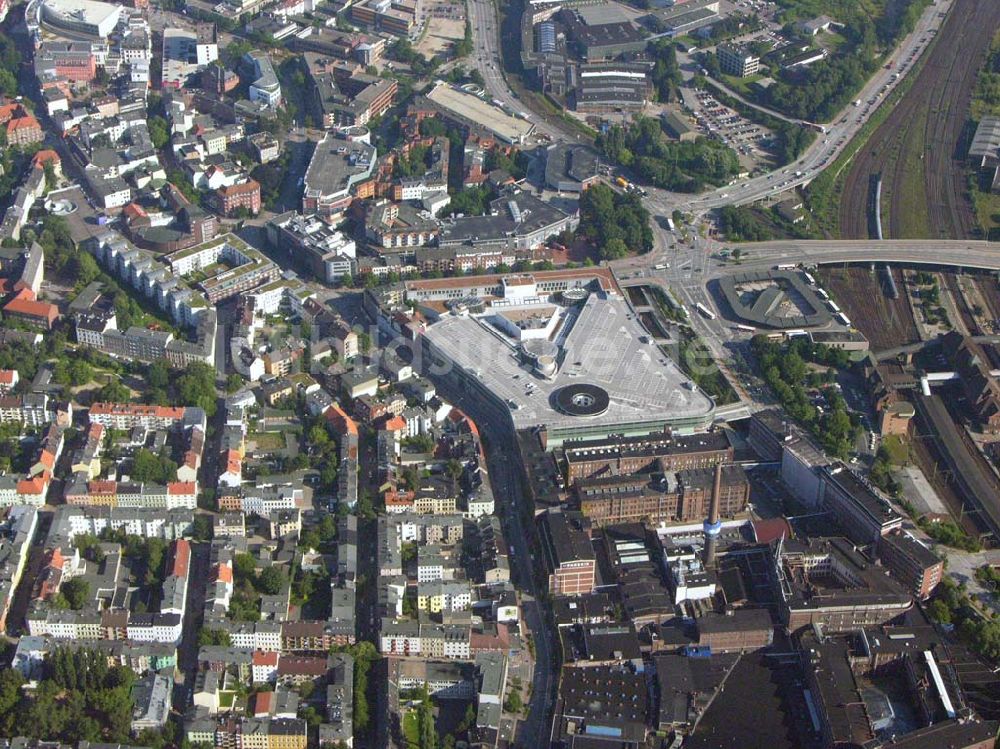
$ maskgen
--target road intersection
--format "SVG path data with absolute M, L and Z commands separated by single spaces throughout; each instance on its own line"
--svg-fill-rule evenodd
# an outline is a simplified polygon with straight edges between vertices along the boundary
M 831 123 L 814 126 L 823 130 L 798 161 L 763 175 L 698 195 L 680 194 L 648 187 L 644 202 L 655 218 L 653 252 L 609 264 L 622 285 L 647 284 L 660 287 L 689 310 L 688 323 L 732 381 L 739 379 L 739 351 L 747 346 L 750 334 L 725 321 L 720 314 L 712 318 L 695 313 L 696 304 L 718 311 L 710 289 L 713 281 L 725 275 L 782 265 L 874 262 L 921 263 L 1000 269 L 1000 249 L 988 242 L 912 240 L 886 241 L 787 241 L 740 245 L 739 263 L 721 255 L 722 245 L 693 231 L 689 238 L 668 227 L 665 218 L 680 210 L 696 227 L 705 213 L 726 205 L 743 205 L 773 197 L 809 183 L 840 156 L 891 92 L 913 68 L 934 38 L 954 0 L 937 0 L 928 6 L 912 31 L 898 46 L 889 65 L 877 71 L 858 95 L 857 104 L 848 105 Z M 554 140 L 565 139 L 564 131 L 531 110 L 514 94 L 503 76 L 502 46 L 518 43 L 511 39 L 502 40 L 495 5 L 489 0 L 470 0 L 469 17 L 473 31 L 475 63 L 483 77 L 487 96 L 514 112 L 528 113 L 538 132 Z M 518 728 L 518 738 L 530 746 L 541 745 L 549 728 L 552 692 L 558 676 L 551 670 L 552 644 L 542 608 L 528 586 L 524 612 L 529 631 L 534 635 L 536 662 L 533 693 L 527 719 Z M 514 498 L 524 496 L 520 475 L 506 449 L 490 449 L 490 469 L 500 495 L 512 498 L 506 516 L 521 570 L 531 571 L 528 548 Z M 741 400 L 732 408 L 752 411 L 756 406 L 738 381 L 734 383 Z M 493 414 L 483 413 L 482 403 L 463 403 L 478 420 L 490 422 Z M 498 431 L 506 420 L 500 417 L 495 425 Z

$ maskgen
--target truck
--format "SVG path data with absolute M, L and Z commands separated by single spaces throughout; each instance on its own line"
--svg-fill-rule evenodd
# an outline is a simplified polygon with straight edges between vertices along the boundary
M 859 107 L 861 105 L 861 101 L 862 100 L 858 99 L 853 102 L 853 106 L 855 107 Z
M 623 188 L 627 188 L 629 184 L 628 180 L 620 176 L 615 179 L 616 184 Z
M 664 270 L 670 267 L 669 266 L 669 265 L 665 263 L 661 263 L 654 265 L 654 270 Z

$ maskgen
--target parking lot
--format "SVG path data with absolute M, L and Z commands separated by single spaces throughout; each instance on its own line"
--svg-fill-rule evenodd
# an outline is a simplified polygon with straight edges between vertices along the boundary
M 464 4 L 451 0 L 428 0 L 421 11 L 422 21 L 427 26 L 423 34 L 415 46 L 416 50 L 428 58 L 440 52 L 446 52 L 457 42 L 464 38 L 466 17 Z
M 718 101 L 711 93 L 701 89 L 695 89 L 685 94 L 685 102 L 693 111 L 699 132 L 722 142 L 736 151 L 744 168 L 749 172 L 764 165 L 772 156 L 767 150 L 774 136 L 771 130 L 763 126 L 752 122 Z

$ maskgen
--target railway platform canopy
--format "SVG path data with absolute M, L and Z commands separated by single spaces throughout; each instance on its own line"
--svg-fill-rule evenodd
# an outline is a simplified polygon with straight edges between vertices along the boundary
M 727 276 L 720 280 L 720 287 L 727 302 L 736 316 L 757 326 L 779 329 L 817 327 L 829 323 L 832 317 L 826 307 L 804 282 L 797 271 L 762 270 Z M 756 288 L 758 293 L 748 293 L 748 288 Z

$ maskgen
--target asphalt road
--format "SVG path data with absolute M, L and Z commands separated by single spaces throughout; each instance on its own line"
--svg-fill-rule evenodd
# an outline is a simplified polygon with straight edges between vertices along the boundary
M 551 711 L 556 678 L 552 665 L 554 642 L 542 605 L 537 599 L 534 565 L 532 561 L 530 539 L 534 537 L 534 529 L 526 526 L 522 512 L 527 501 L 518 460 L 516 438 L 512 431 L 509 414 L 499 412 L 492 403 L 445 388 L 438 388 L 445 397 L 464 411 L 477 423 L 481 434 L 489 436 L 484 439 L 489 475 L 496 502 L 496 513 L 503 522 L 506 540 L 511 548 L 511 562 L 512 577 L 520 594 L 524 621 L 534 643 L 535 664 L 531 697 L 524 718 L 518 722 L 515 735 L 515 745 L 527 748 L 548 746 L 551 730 Z
M 487 93 L 490 98 L 501 102 L 516 112 L 525 112 L 529 109 L 513 92 L 504 80 L 499 21 L 493 0 L 471 0 L 468 4 L 469 21 L 473 30 L 474 52 L 473 60 L 483 77 Z M 531 120 L 535 127 L 535 133 L 540 133 L 559 140 L 563 135 L 562 131 L 547 122 L 544 116 L 536 114 Z

